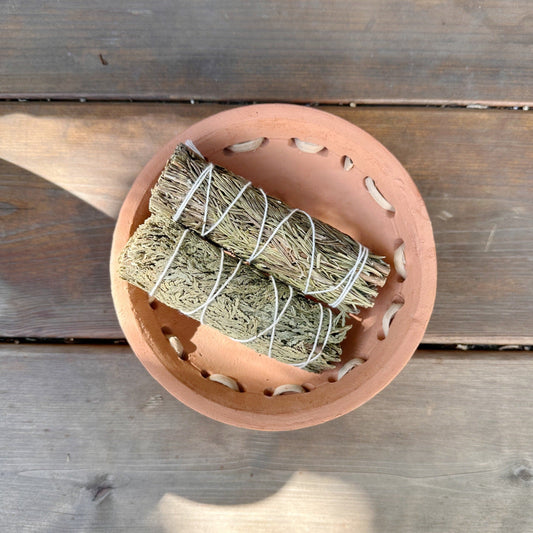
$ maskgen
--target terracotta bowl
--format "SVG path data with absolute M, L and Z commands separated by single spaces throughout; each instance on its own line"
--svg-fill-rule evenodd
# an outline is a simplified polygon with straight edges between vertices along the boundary
M 314 109 L 292 105 L 265 104 L 248 106 L 225 111 L 201 121 L 178 135 L 153 157 L 136 179 L 122 207 L 114 234 L 111 261 L 112 293 L 120 324 L 134 352 L 151 375 L 174 396 L 190 407 L 214 419 L 241 427 L 265 430 L 286 430 L 315 425 L 340 416 L 363 404 L 386 386 L 408 362 L 422 338 L 432 311 L 436 290 L 436 256 L 431 224 L 423 201 L 415 185 L 401 164 L 375 139 L 357 127 L 333 115 Z M 248 348 L 158 302 L 149 303 L 148 294 L 117 278 L 117 257 L 139 224 L 147 218 L 150 191 L 175 146 L 190 138 L 208 159 L 245 177 L 270 194 L 336 227 L 385 257 L 394 268 L 373 309 L 362 311 L 353 321 L 353 326 L 343 345 L 343 359 L 336 368 L 317 375 L 259 355 Z M 175 350 L 172 336 L 179 337 L 185 352 L 179 357 Z

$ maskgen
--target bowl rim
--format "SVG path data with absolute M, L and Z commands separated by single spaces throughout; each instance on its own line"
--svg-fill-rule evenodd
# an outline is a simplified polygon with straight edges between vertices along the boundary
M 353 124 L 337 116 L 322 110 L 291 104 L 256 104 L 224 110 L 201 120 L 177 135 L 155 154 L 138 175 L 125 198 L 118 217 L 113 236 L 110 264 L 111 285 L 113 301 L 120 325 L 134 353 L 152 376 L 172 395 L 193 409 L 209 417 L 238 427 L 266 430 L 288 430 L 312 426 L 338 417 L 349 412 L 363 404 L 387 386 L 405 366 L 415 351 L 425 332 L 435 302 L 437 269 L 435 246 L 431 223 L 423 199 L 408 173 L 392 154 L 373 137 Z M 232 399 L 229 391 L 221 390 L 220 396 L 226 403 L 215 402 L 203 395 L 187 377 L 180 379 L 163 362 L 153 335 L 136 310 L 131 286 L 119 278 L 117 273 L 118 257 L 124 244 L 124 229 L 134 227 L 140 222 L 136 218 L 138 205 L 147 194 L 146 183 L 158 176 L 162 167 L 161 162 L 166 161 L 177 144 L 189 138 L 195 139 L 199 133 L 222 127 L 228 121 L 259 120 L 265 116 L 279 116 L 288 121 L 312 121 L 327 129 L 333 128 L 342 135 L 348 136 L 357 130 L 358 135 L 364 137 L 376 147 L 381 155 L 385 154 L 402 172 L 403 183 L 416 207 L 413 213 L 419 241 L 417 251 L 424 256 L 424 269 L 416 312 L 412 317 L 412 327 L 409 334 L 402 338 L 383 371 L 378 371 L 354 390 L 348 391 L 329 403 L 308 402 L 305 409 L 301 409 L 300 401 L 295 398 L 301 395 L 280 396 L 274 401 L 283 401 L 286 405 L 282 412 L 272 413 L 247 411 L 245 407 Z M 339 384 L 332 383 L 333 388 Z

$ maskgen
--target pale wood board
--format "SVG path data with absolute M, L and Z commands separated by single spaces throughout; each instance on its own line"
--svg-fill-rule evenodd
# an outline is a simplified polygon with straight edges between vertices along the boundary
M 205 531 L 297 531 L 420 532 L 527 532 L 533 529 L 531 506 L 533 491 L 533 400 L 530 384 L 533 379 L 533 359 L 527 355 L 475 352 L 465 356 L 426 351 L 418 353 L 399 376 L 375 398 L 352 413 L 323 425 L 294 432 L 266 433 L 233 428 L 211 420 L 180 404 L 152 379 L 126 346 L 4 345 L 0 346 L 1 381 L 0 428 L 0 529 L 4 532 L 48 532 L 143 531 L 171 533 Z
M 215 2 L 115 1 L 94 0 L 88 4 L 79 0 L 49 2 L 13 0 L 0 4 L 0 98 L 64 98 L 240 101 L 247 100 L 337 103 L 353 101 L 383 103 L 482 103 L 516 105 L 533 104 L 531 49 L 533 44 L 531 3 L 527 0 L 496 0 L 485 2 L 443 0 L 427 2 L 412 0 L 387 0 L 243 3 L 235 0 L 220 0 Z
M 0 336 L 118 338 L 122 336 L 114 314 L 109 288 L 108 257 L 115 218 L 134 177 L 160 146 L 191 124 L 227 107 L 218 105 L 150 104 L 40 104 L 21 103 L 0 105 L 0 166 L 2 253 L 0 260 L 1 277 Z M 367 130 L 390 149 L 407 168 L 422 193 L 432 219 L 437 246 L 439 275 L 436 307 L 424 341 L 436 343 L 529 344 L 533 342 L 531 304 L 533 300 L 533 203 L 532 173 L 533 115 L 523 111 L 362 107 L 358 108 L 327 106 L 323 109 L 341 116 Z

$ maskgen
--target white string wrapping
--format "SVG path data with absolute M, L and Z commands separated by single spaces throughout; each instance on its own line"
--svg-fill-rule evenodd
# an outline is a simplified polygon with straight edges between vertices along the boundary
M 316 243 L 316 231 L 314 221 L 308 213 L 299 209 L 293 209 L 278 224 L 273 230 L 266 242 L 261 246 L 264 235 L 268 213 L 268 197 L 262 189 L 258 188 L 263 196 L 265 203 L 265 208 L 255 247 L 247 262 L 251 264 L 267 247 L 280 229 L 295 213 L 300 212 L 308 218 L 312 235 L 310 261 L 309 268 L 303 293 L 312 296 L 329 293 L 337 290 L 345 284 L 343 289 L 335 301 L 329 305 L 337 308 L 344 300 L 360 276 L 368 258 L 369 250 L 359 243 L 358 255 L 354 264 L 339 283 L 325 289 L 314 291 L 308 291 L 315 265 Z M 206 230 L 208 210 L 214 165 L 210 162 L 205 169 L 201 172 L 177 209 L 173 217 L 174 222 L 180 218 L 187 205 L 205 179 L 207 180 L 206 198 L 204 204 L 204 210 L 201 236 L 204 237 L 213 231 L 224 219 L 252 182 L 246 182 L 229 205 L 210 228 Z M 203 157 L 190 138 L 184 143 L 188 147 L 203 158 Z
M 313 347 L 310 352 L 306 361 L 300 363 L 296 363 L 292 365 L 301 368 L 305 368 L 309 364 L 315 361 L 319 357 L 321 356 L 328 343 L 333 323 L 333 314 L 329 306 L 327 309 L 329 313 L 329 321 L 328 328 L 321 347 L 320 351 L 313 356 L 317 346 L 322 326 L 323 318 L 323 311 L 324 307 L 320 306 L 321 312 L 317 333 Z
M 189 230 L 186 229 L 183 233 L 174 251 L 167 261 L 163 270 L 152 288 L 148 294 L 151 299 L 159 287 L 161 283 L 165 277 L 172 263 L 175 259 L 183 242 L 185 237 Z
M 354 265 L 338 284 L 323 290 L 309 291 L 309 287 L 315 263 L 316 245 L 316 233 L 314 221 L 310 215 L 304 211 L 298 209 L 294 209 L 277 225 L 264 245 L 260 248 L 260 244 L 264 234 L 268 210 L 268 200 L 266 195 L 260 187 L 259 189 L 265 200 L 265 207 L 262 222 L 259 230 L 257 242 L 254 250 L 247 260 L 250 264 L 255 259 L 263 252 L 279 230 L 290 218 L 294 213 L 299 212 L 308 217 L 312 234 L 312 244 L 309 269 L 305 287 L 303 293 L 306 295 L 312 295 L 323 294 L 337 290 L 345 283 L 347 284 L 337 299 L 330 306 L 335 307 L 341 304 L 358 279 L 360 275 L 368 257 L 369 250 L 365 247 L 359 244 L 358 256 Z
M 183 313 L 190 316 L 199 310 L 203 309 L 200 319 L 201 324 L 204 324 L 204 319 L 207 308 L 225 289 L 233 279 L 237 273 L 243 261 L 239 261 L 232 273 L 226 280 L 223 285 L 206 300 L 206 302 L 193 311 Z M 218 284 L 215 283 L 214 290 Z
M 367 248 L 360 245 L 358 256 L 355 264 L 352 268 L 349 273 L 349 280 L 347 284 L 337 299 L 332 303 L 332 307 L 336 307 L 341 304 L 359 277 L 365 265 L 369 252 Z M 359 267 L 358 265 L 359 261 L 360 263 Z M 352 274 L 350 279 L 350 273 Z
M 221 249 L 221 258 L 218 273 L 213 287 L 208 297 L 205 302 L 193 310 L 183 313 L 190 316 L 201 310 L 202 310 L 199 320 L 202 325 L 204 322 L 205 314 L 209 305 L 222 293 L 236 275 L 243 261 L 239 261 L 231 274 L 220 288 L 218 288 L 220 283 L 224 265 L 225 254 L 223 249 Z
M 201 324 L 204 324 L 205 313 L 208 307 L 225 289 L 233 279 L 243 262 L 239 261 L 231 274 L 220 288 L 219 287 L 223 271 L 225 254 L 223 249 L 221 249 L 221 256 L 217 276 L 214 284 L 205 302 L 196 308 L 190 311 L 182 311 L 186 316 L 191 316 L 202 310 L 199 320 Z M 243 343 L 250 342 L 257 339 L 266 333 L 271 330 L 271 335 L 268 353 L 268 357 L 272 357 L 272 352 L 275 335 L 275 328 L 287 310 L 293 297 L 294 292 L 293 288 L 289 285 L 289 296 L 282 310 L 279 313 L 279 295 L 275 278 L 271 276 L 275 297 L 274 316 L 272 324 L 256 335 L 247 339 L 231 339 Z M 149 293 L 151 297 L 153 296 L 168 272 L 169 268 L 175 259 L 189 230 L 187 228 L 182 234 L 175 249 L 169 258 L 155 284 Z M 315 342 L 313 352 L 316 347 L 318 337 L 322 324 L 321 319 Z M 321 305 L 321 313 L 323 313 Z
M 275 330 L 275 328 L 280 321 L 284 314 L 287 310 L 292 299 L 294 294 L 294 290 L 292 286 L 288 286 L 289 290 L 289 296 L 283 308 L 278 315 L 279 303 L 279 295 L 275 279 L 273 276 L 270 276 L 273 285 L 275 298 L 275 307 L 274 314 L 273 323 L 269 326 L 256 335 L 251 337 L 247 339 L 238 339 L 231 337 L 232 339 L 242 343 L 246 343 L 251 342 L 257 339 L 272 330 L 271 340 L 269 352 L 269 357 L 271 357 L 271 353 Z
M 213 167 L 213 163 L 209 163 L 206 167 L 200 174 L 197 178 L 196 182 L 192 186 L 177 209 L 173 217 L 173 221 L 178 221 L 186 207 L 188 203 L 202 183 L 206 176 L 211 175 Z
M 335 308 L 343 301 L 358 279 L 366 263 L 369 251 L 366 247 L 358 243 L 359 247 L 358 256 L 354 265 L 338 284 L 323 290 L 309 291 L 309 287 L 315 263 L 316 247 L 316 231 L 314 222 L 311 216 L 304 211 L 297 209 L 293 209 L 274 229 L 264 245 L 259 247 L 264 234 L 268 210 L 268 200 L 266 195 L 263 190 L 259 188 L 265 199 L 265 208 L 261 225 L 259 230 L 257 242 L 254 250 L 247 260 L 250 264 L 255 259 L 263 252 L 279 230 L 290 218 L 295 213 L 300 212 L 308 218 L 312 234 L 310 261 L 309 269 L 304 290 L 302 291 L 306 295 L 313 295 L 329 293 L 338 289 L 345 283 L 347 284 L 337 299 L 330 305 Z
M 330 292 L 336 290 L 342 286 L 345 282 L 349 281 L 348 285 L 349 289 L 357 279 L 353 280 L 355 272 L 356 272 L 360 264 L 364 267 L 366 260 L 361 262 L 362 257 L 366 254 L 367 257 L 369 251 L 364 246 L 360 245 L 358 256 L 354 265 L 347 273 L 340 282 L 336 285 L 327 289 L 314 291 L 307 293 L 309 295 L 315 295 Z
M 188 312 L 182 311 L 183 314 L 190 316 L 202 309 L 202 313 L 199 320 L 202 325 L 204 322 L 205 313 L 208 307 L 225 289 L 234 278 L 242 264 L 242 260 L 239 260 L 231 275 L 227 278 L 223 285 L 218 289 L 223 272 L 225 253 L 221 248 L 221 256 L 218 273 L 213 287 L 205 302 L 193 310 Z M 188 234 L 189 230 L 185 228 L 173 252 L 169 258 L 156 282 L 148 294 L 150 298 L 152 298 L 166 276 L 170 267 L 176 258 L 187 234 Z
M 234 278 L 242 264 L 242 260 L 239 261 L 231 274 L 220 288 L 219 287 L 222 276 L 224 264 L 225 252 L 221 247 L 221 256 L 217 276 L 214 284 L 205 302 L 196 308 L 190 311 L 181 311 L 184 315 L 191 316 L 201 310 L 203 310 L 199 318 L 200 323 L 204 324 L 205 314 L 209 305 L 220 295 Z M 250 342 L 259 338 L 271 330 L 271 335 L 268 353 L 268 357 L 272 357 L 272 352 L 275 335 L 275 328 L 287 310 L 293 297 L 294 293 L 293 287 L 289 286 L 289 296 L 282 310 L 278 314 L 279 308 L 279 295 L 275 278 L 271 276 L 275 298 L 275 305 L 273 323 L 253 337 L 244 340 L 232 338 L 232 339 L 242 343 Z M 163 280 L 167 274 L 170 267 L 177 255 L 189 230 L 185 229 L 180 238 L 177 245 L 169 258 L 156 282 L 149 293 L 150 298 L 154 295 Z M 321 327 L 321 322 L 319 326 L 319 332 Z
M 308 218 L 312 235 L 310 262 L 304 293 L 308 295 L 323 294 L 337 290 L 346 283 L 338 298 L 331 305 L 336 308 L 345 298 L 359 277 L 368 257 L 369 252 L 367 248 L 359 244 L 358 256 L 354 265 L 337 285 L 319 291 L 308 291 L 315 264 L 316 244 L 316 231 L 314 221 L 308 213 L 299 209 L 293 209 L 278 224 L 273 230 L 265 243 L 261 246 L 268 216 L 268 199 L 266 193 L 258 187 L 266 203 L 255 247 L 247 262 L 251 263 L 265 250 L 280 229 L 295 213 L 300 212 Z M 211 227 L 206 230 L 210 194 L 214 165 L 210 162 L 199 175 L 184 198 L 173 216 L 173 221 L 178 221 L 190 201 L 205 179 L 207 179 L 207 184 L 205 204 L 201 234 L 202 238 L 214 230 L 221 223 L 252 182 L 246 182 L 232 201 Z M 289 297 L 280 313 L 279 310 L 279 295 L 275 278 L 271 275 L 275 299 L 273 321 L 269 326 L 256 335 L 246 339 L 232 339 L 242 343 L 251 342 L 271 331 L 268 355 L 271 358 L 275 334 L 275 328 L 287 310 L 293 297 L 293 287 L 289 285 Z M 184 312 L 188 317 L 201 310 L 200 321 L 203 325 L 207 308 L 225 289 L 236 275 L 242 263 L 241 259 L 231 274 L 219 289 L 224 265 L 225 250 L 221 249 L 221 256 L 219 268 L 215 282 L 205 302 L 192 311 Z M 313 346 L 305 362 L 292 364 L 298 368 L 303 368 L 321 356 L 328 343 L 333 323 L 333 312 L 328 306 L 329 319 L 328 328 L 320 350 L 316 353 L 324 318 L 324 307 L 319 305 L 320 313 L 319 322 Z M 174 261 L 189 230 L 185 229 L 175 249 L 150 292 L 148 296 L 153 297 Z M 202 155 L 191 140 L 186 140 L 185 145 L 204 159 Z
M 268 215 L 268 199 L 266 193 L 261 188 L 257 188 L 263 196 L 265 202 L 265 206 L 262 221 L 259 232 L 255 247 L 252 253 L 247 260 L 250 264 L 253 259 L 257 257 L 257 252 L 260 246 L 261 241 L 265 228 L 266 222 Z
M 256 250 L 248 260 L 250 263 L 260 255 L 266 248 L 281 228 L 291 217 L 295 213 L 299 212 L 305 215 L 309 220 L 313 238 L 312 241 L 312 247 L 310 259 L 310 265 L 304 291 L 304 294 L 309 294 L 308 291 L 310 282 L 314 267 L 315 248 L 316 238 L 314 221 L 310 215 L 299 209 L 292 209 L 278 224 L 274 229 L 264 245 L 257 250 L 257 245 Z M 257 242 L 259 243 L 262 239 L 265 228 L 266 217 L 264 215 L 262 225 L 260 229 Z
M 275 330 L 278 320 L 279 322 L 280 317 L 278 317 L 279 303 L 279 294 L 277 288 L 277 284 L 274 277 L 271 277 L 273 285 L 275 295 L 275 299 L 274 320 L 272 326 L 269 346 L 268 355 L 269 359 L 272 355 L 272 349 L 275 336 Z
M 202 154 L 191 139 L 187 139 L 184 144 L 194 152 L 201 158 L 205 160 L 204 156 Z
M 207 209 L 209 197 L 209 191 L 211 183 L 211 179 L 209 179 L 208 186 L 208 190 L 205 203 L 206 207 L 204 217 L 201 236 L 203 237 L 207 235 L 212 231 L 220 224 L 231 209 L 241 197 L 244 193 L 247 188 L 251 185 L 251 182 L 247 182 L 242 188 L 225 210 L 220 216 L 218 220 L 212 225 L 210 229 L 206 231 L 205 227 L 207 219 Z

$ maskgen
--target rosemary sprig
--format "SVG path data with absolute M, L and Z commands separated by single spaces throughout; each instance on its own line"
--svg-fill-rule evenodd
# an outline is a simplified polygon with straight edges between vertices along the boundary
M 279 280 L 304 292 L 309 271 L 312 242 L 309 220 L 304 214 L 297 212 L 279 230 L 266 248 L 251 264 L 258 269 L 273 275 Z M 262 222 L 264 210 L 264 198 L 260 190 L 249 186 L 242 196 L 220 223 L 206 238 L 242 259 L 247 259 L 255 249 Z M 320 291 L 336 286 L 353 266 L 359 253 L 360 244 L 347 235 L 321 221 L 314 219 L 316 235 L 315 250 L 315 260 L 309 286 L 309 292 Z M 150 211 L 171 218 L 198 177 L 208 163 L 184 145 L 179 145 L 163 171 L 152 192 Z M 357 313 L 359 308 L 371 307 L 380 287 L 384 284 L 391 269 L 381 256 L 370 253 L 360 275 L 337 309 L 350 313 Z M 207 215 L 207 227 L 213 225 L 238 193 L 246 182 L 243 178 L 219 166 L 213 168 Z M 202 229 L 208 181 L 204 181 L 188 203 L 179 220 L 184 225 L 197 232 Z M 265 243 L 278 225 L 291 210 L 287 205 L 272 197 L 268 197 L 268 215 L 261 242 Z M 335 290 L 317 295 L 318 299 L 328 304 L 334 303 L 343 290 L 343 285 Z

